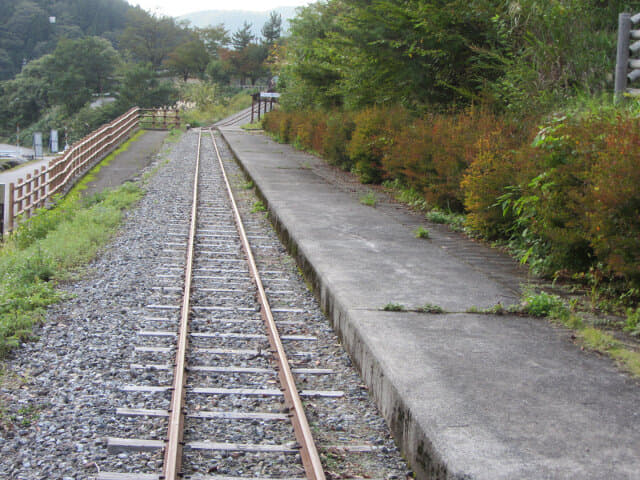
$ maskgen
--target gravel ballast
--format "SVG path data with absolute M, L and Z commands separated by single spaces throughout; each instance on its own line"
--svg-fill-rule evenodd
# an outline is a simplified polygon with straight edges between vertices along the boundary
M 119 234 L 83 272 L 80 280 L 60 286 L 71 298 L 49 308 L 46 323 L 36 330 L 39 340 L 22 345 L 4 363 L 0 394 L 0 479 L 92 479 L 101 471 L 133 471 L 129 465 L 143 465 L 146 471 L 158 471 L 163 455 L 156 453 L 108 453 L 106 436 L 123 436 L 122 427 L 127 422 L 115 417 L 115 408 L 122 406 L 149 405 L 149 399 L 138 393 L 124 393 L 121 386 L 133 383 L 144 384 L 146 372 L 132 369 L 134 346 L 145 344 L 131 332 L 141 330 L 146 305 L 160 300 L 166 292 L 158 291 L 155 275 L 161 264 L 160 256 L 166 247 L 167 223 L 184 215 L 184 205 L 189 202 L 198 132 L 190 131 L 176 144 L 166 144 L 146 171 L 155 171 L 146 181 L 147 193 L 135 209 L 128 213 Z M 377 447 L 369 453 L 347 454 L 338 449 L 321 450 L 330 478 L 367 475 L 376 478 L 403 478 L 408 472 L 368 394 L 310 292 L 298 273 L 294 261 L 288 257 L 263 213 L 250 211 L 256 199 L 252 191 L 240 188 L 245 181 L 226 148 L 222 148 L 226 166 L 232 169 L 232 181 L 241 195 L 240 206 L 248 221 L 249 235 L 265 237 L 255 251 L 261 270 L 278 271 L 272 283 L 274 308 L 281 308 L 280 321 L 305 319 L 305 333 L 320 337 L 314 349 L 323 356 L 293 357 L 292 366 L 334 369 L 337 373 L 332 384 L 324 377 L 300 377 L 303 388 L 343 390 L 346 394 L 344 401 L 317 399 L 306 400 L 309 418 L 322 445 L 367 444 Z M 162 439 L 165 434 L 166 419 L 148 419 L 143 422 L 144 437 Z M 169 395 L 154 395 L 155 408 L 167 408 Z M 282 283 L 282 271 L 287 280 L 286 294 L 279 294 L 276 285 Z M 301 333 L 293 327 L 284 334 Z M 303 349 L 292 342 L 290 349 Z

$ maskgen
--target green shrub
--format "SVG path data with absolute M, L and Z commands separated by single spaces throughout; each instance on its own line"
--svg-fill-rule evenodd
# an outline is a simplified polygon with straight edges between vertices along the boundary
M 362 183 L 379 183 L 388 176 L 383 167 L 383 158 L 388 155 L 396 134 L 406 126 L 409 120 L 409 115 L 407 111 L 400 109 L 385 109 L 378 107 L 372 107 L 363 110 L 354 116 L 355 129 L 347 148 L 347 152 L 353 164 L 353 169 Z
M 355 166 L 347 152 L 347 146 L 351 140 L 355 127 L 355 123 L 351 115 L 347 113 L 340 113 L 334 111 L 327 116 L 326 123 L 326 132 L 323 140 L 322 149 L 323 155 L 331 165 L 335 165 L 346 171 L 349 171 Z
M 532 293 L 525 295 L 523 305 L 522 311 L 530 315 L 538 317 L 547 317 L 560 318 L 568 314 L 568 311 L 560 297 L 556 295 L 552 295 L 545 292 L 541 292 L 537 294 Z

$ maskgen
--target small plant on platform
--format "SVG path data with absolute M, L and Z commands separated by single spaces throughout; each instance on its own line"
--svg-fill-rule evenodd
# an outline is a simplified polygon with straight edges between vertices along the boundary
M 456 231 L 464 231 L 465 217 L 463 214 L 451 212 L 446 212 L 442 210 L 438 209 L 433 209 L 425 214 L 425 217 L 428 221 L 439 224 L 446 224 L 452 229 Z
M 241 128 L 246 131 L 260 131 L 263 129 L 261 121 L 257 121 L 255 122 L 242 125 Z
M 419 227 L 415 229 L 413 233 L 414 233 L 415 237 L 419 239 L 430 239 L 430 234 L 429 230 L 421 226 L 419 226 Z
M 417 308 L 416 310 L 421 313 L 438 314 L 445 313 L 444 309 L 438 305 L 433 304 L 429 303 L 427 303 L 422 306 Z
M 250 210 L 252 214 L 253 213 L 265 212 L 267 210 L 266 207 L 262 201 L 256 201 L 253 205 L 252 209 Z
M 373 192 L 369 192 L 361 196 L 359 200 L 361 204 L 372 207 L 375 207 L 377 202 L 375 194 Z
M 401 312 L 405 311 L 407 310 L 405 306 L 401 304 L 395 303 L 387 303 L 383 308 L 384 311 Z
M 537 317 L 548 317 L 561 319 L 568 315 L 569 311 L 560 297 L 556 295 L 552 295 L 545 292 L 541 292 L 536 294 L 532 293 L 525 294 L 521 308 L 521 312 Z
M 624 330 L 631 333 L 631 335 L 640 336 L 640 307 L 636 308 L 638 309 L 628 308 L 626 312 L 626 316 L 627 316 L 625 325 Z

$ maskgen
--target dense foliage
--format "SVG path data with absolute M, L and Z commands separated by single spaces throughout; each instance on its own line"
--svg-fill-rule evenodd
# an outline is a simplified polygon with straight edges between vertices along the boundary
M 329 0 L 306 7 L 293 22 L 286 60 L 282 70 L 288 105 L 299 107 L 316 106 L 358 108 L 373 104 L 399 104 L 417 111 L 431 110 L 453 104 L 460 105 L 483 99 L 492 102 L 495 108 L 518 110 L 545 107 L 574 94 L 576 89 L 595 92 L 612 83 L 617 15 L 628 2 L 588 0 L 519 1 L 463 0 Z
M 639 155 L 639 109 L 632 101 L 614 106 L 612 96 L 618 12 L 640 10 L 640 2 L 587 0 L 473 0 L 327 0 L 304 8 L 295 19 L 279 65 L 283 110 L 267 115 L 264 127 L 281 140 L 320 153 L 332 163 L 357 174 L 364 183 L 390 181 L 404 190 L 411 202 L 446 211 L 465 213 L 467 230 L 488 239 L 508 242 L 515 254 L 539 272 L 556 277 L 570 276 L 598 285 L 605 281 L 614 290 L 637 302 L 640 294 L 640 197 L 637 191 Z

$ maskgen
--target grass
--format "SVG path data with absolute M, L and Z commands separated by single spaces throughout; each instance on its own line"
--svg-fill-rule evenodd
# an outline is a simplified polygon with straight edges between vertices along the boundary
M 640 306 L 634 310 L 633 308 L 628 308 L 626 311 L 626 320 L 624 328 L 625 331 L 630 332 L 631 335 L 636 336 L 640 335 Z
M 373 192 L 369 192 L 359 197 L 359 200 L 361 204 L 372 207 L 375 207 L 377 202 L 375 194 Z
M 581 345 L 590 350 L 605 354 L 611 357 L 620 365 L 636 377 L 640 377 L 640 353 L 626 349 L 623 344 L 612 336 L 596 328 L 588 327 L 582 329 L 577 333 L 577 337 Z
M 266 207 L 263 202 L 258 200 L 253 205 L 250 211 L 251 213 L 255 213 L 264 212 L 267 210 Z
M 383 308 L 384 311 L 399 312 L 407 311 L 406 307 L 404 305 L 396 303 L 387 303 Z
M 117 189 L 106 191 L 84 199 L 81 194 L 100 168 L 107 164 L 120 152 L 124 151 L 138 136 L 134 137 L 105 159 L 77 184 L 67 196 L 59 200 L 54 208 L 40 210 L 30 219 L 22 223 L 7 239 L 0 249 L 0 358 L 23 342 L 34 338 L 32 331 L 33 326 L 45 321 L 45 307 L 65 297 L 57 288 L 60 283 L 77 275 L 78 268 L 94 258 L 101 246 L 109 240 L 120 224 L 123 210 L 130 207 L 140 199 L 143 193 L 137 184 L 127 183 Z
M 433 223 L 441 224 L 445 224 L 449 226 L 452 230 L 457 231 L 464 231 L 464 227 L 466 219 L 464 215 L 458 213 L 452 212 L 446 212 L 438 209 L 434 209 L 425 213 L 425 218 L 429 221 Z
M 429 303 L 423 305 L 417 308 L 413 309 L 408 308 L 401 304 L 392 302 L 385 305 L 382 309 L 383 311 L 398 312 L 410 312 L 425 313 L 436 314 L 445 313 L 445 310 L 440 306 Z
M 192 110 L 187 111 L 183 115 L 183 123 L 188 124 L 194 127 L 209 125 L 251 106 L 251 96 L 245 92 L 241 92 L 230 97 L 226 97 L 222 94 L 216 97 L 215 101 L 206 103 Z
M 417 308 L 417 311 L 422 313 L 437 314 L 445 313 L 445 310 L 441 307 L 437 305 L 429 303 L 427 303 Z
M 246 131 L 259 131 L 263 130 L 262 124 L 261 121 L 257 121 L 253 123 L 248 123 L 241 126 L 242 129 Z
M 510 313 L 528 315 L 540 318 L 545 317 L 557 322 L 574 331 L 576 340 L 584 349 L 594 351 L 608 356 L 614 360 L 624 369 L 636 377 L 640 377 L 640 353 L 626 348 L 624 344 L 611 335 L 593 326 L 585 326 L 585 322 L 580 316 L 573 313 L 559 296 L 543 292 L 535 293 L 529 290 L 525 292 L 522 303 L 515 305 L 503 306 L 499 304 L 487 309 L 481 309 L 474 307 L 468 308 L 467 313 L 497 314 Z M 626 330 L 631 324 L 635 330 L 637 310 L 628 312 L 627 325 Z
M 414 236 L 419 239 L 428 239 L 430 238 L 430 234 L 429 230 L 421 226 L 414 230 Z

